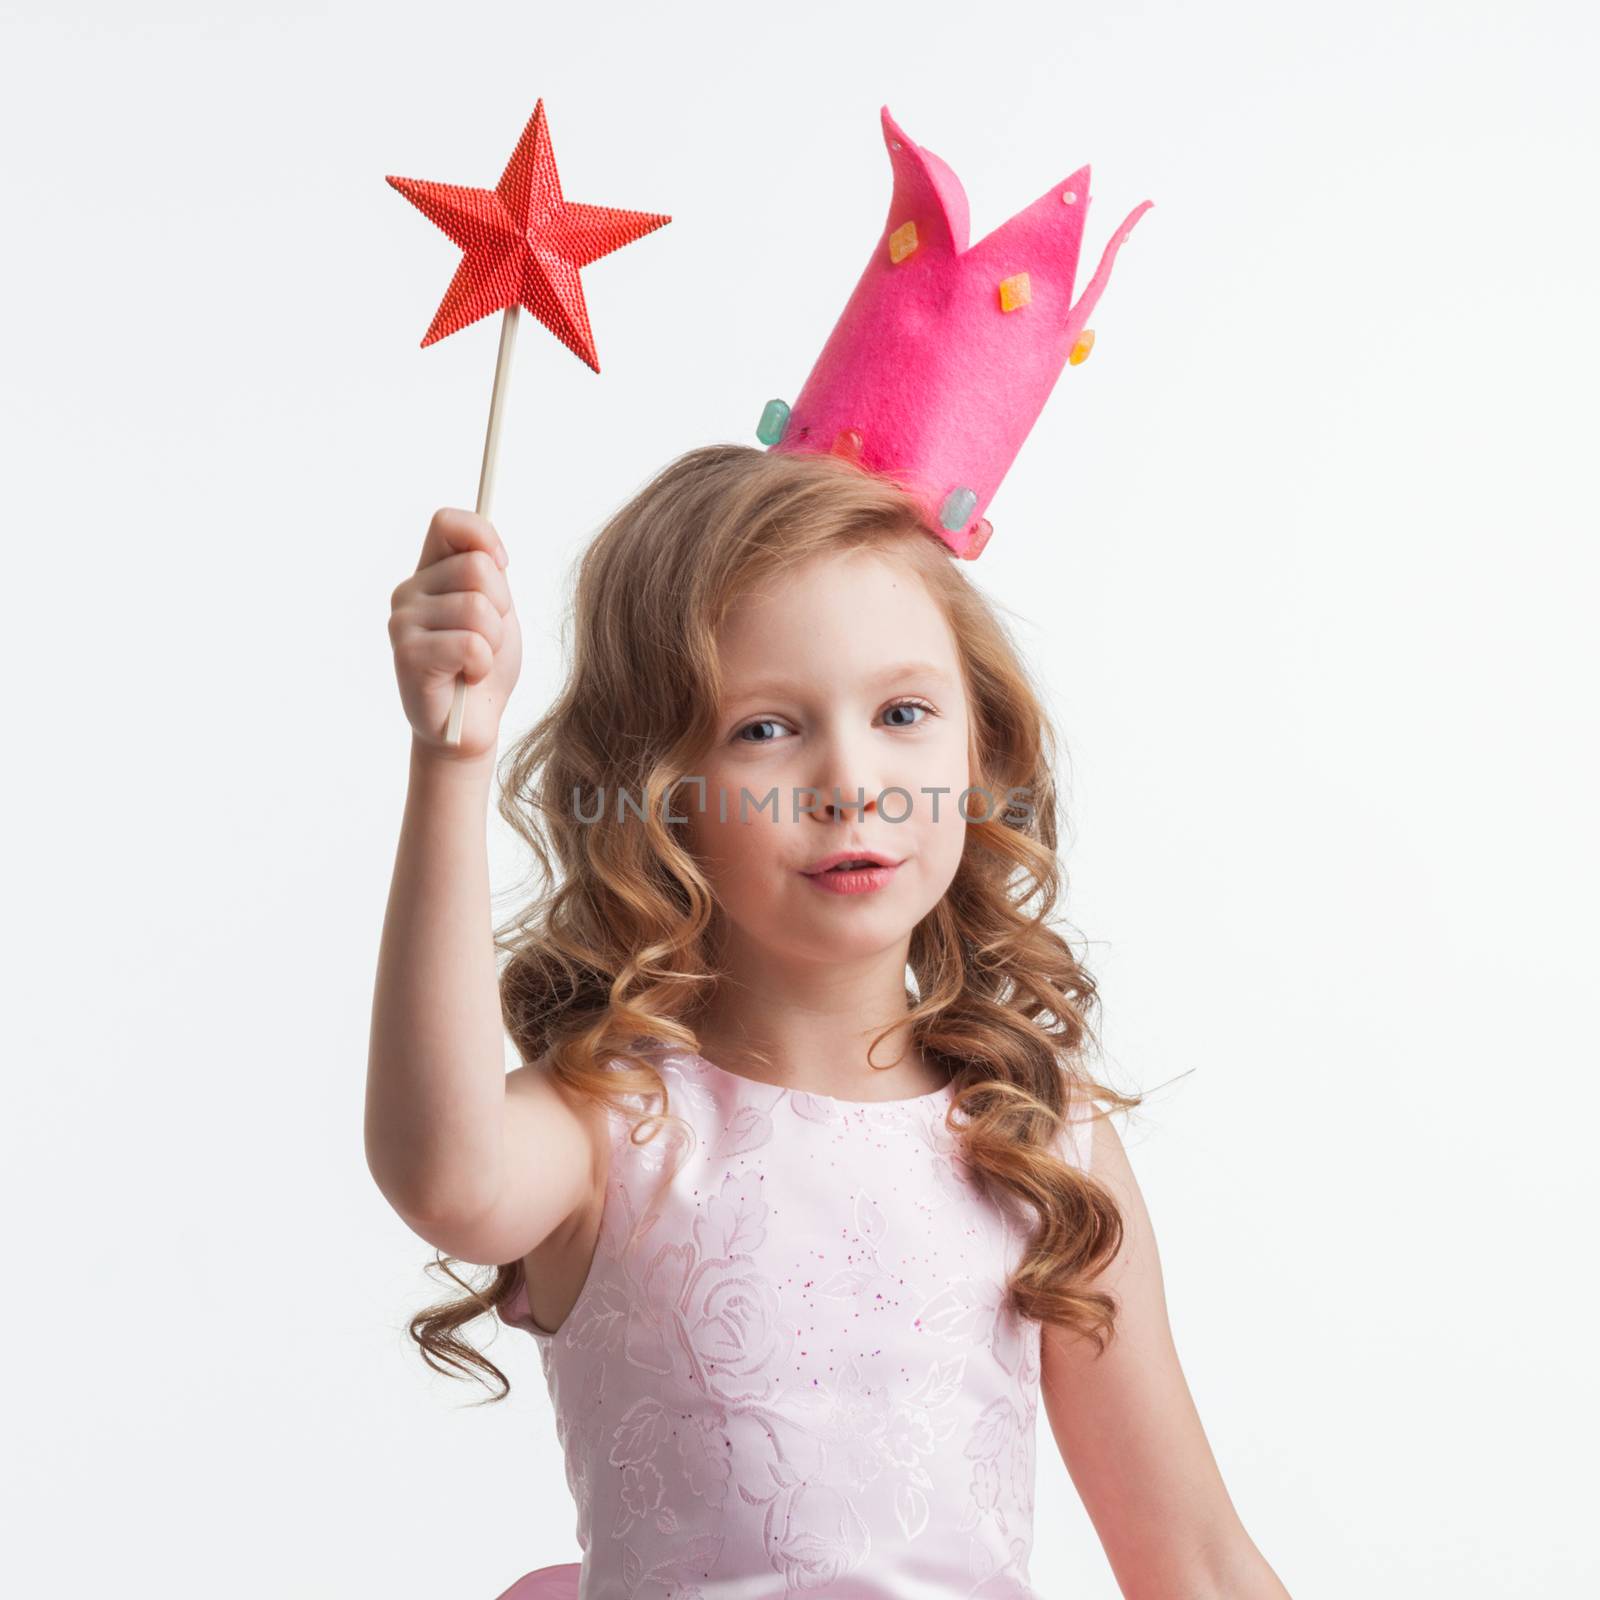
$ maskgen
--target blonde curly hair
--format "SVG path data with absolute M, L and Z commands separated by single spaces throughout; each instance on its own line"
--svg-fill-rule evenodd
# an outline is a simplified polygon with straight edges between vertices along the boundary
M 909 1026 L 915 1047 L 951 1074 L 950 1125 L 982 1190 L 1038 1219 L 1006 1291 L 1017 1314 L 1082 1332 L 1102 1350 L 1115 1329 L 1116 1301 L 1087 1282 L 1113 1258 L 1122 1237 L 1122 1216 L 1107 1189 L 1058 1155 L 1070 1107 L 1095 1101 L 1130 1110 L 1144 1097 L 1123 1094 L 1090 1078 L 1096 982 L 1049 919 L 1062 892 L 1054 736 L 1038 695 L 995 609 L 925 528 L 903 489 L 843 458 L 722 444 L 693 449 L 670 463 L 609 519 L 581 557 L 571 615 L 571 664 L 564 686 L 547 713 L 509 748 L 500 762 L 499 813 L 532 850 L 539 887 L 496 933 L 503 1019 L 525 1063 L 542 1059 L 567 1090 L 626 1112 L 621 1095 L 661 1107 L 635 1120 L 633 1138 L 676 1118 L 644 1043 L 696 1050 L 695 1016 L 716 988 L 713 893 L 666 817 L 675 786 L 706 752 L 717 730 L 719 626 L 731 603 L 751 586 L 815 557 L 867 548 L 904 563 L 922 578 L 956 638 L 969 697 L 975 778 L 989 793 L 1027 793 L 1030 803 L 969 820 L 962 860 L 946 894 L 910 934 L 907 1012 L 884 1027 Z M 503 1371 L 460 1334 L 465 1325 L 506 1303 L 520 1286 L 521 1261 L 500 1265 L 475 1287 L 439 1252 L 431 1264 L 463 1292 L 414 1316 L 408 1330 L 433 1368 L 511 1387 Z M 642 816 L 579 821 L 569 797 L 598 792 L 637 795 Z

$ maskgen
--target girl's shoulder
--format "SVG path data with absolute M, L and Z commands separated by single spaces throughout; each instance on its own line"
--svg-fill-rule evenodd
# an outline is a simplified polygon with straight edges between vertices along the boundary
M 1091 1099 L 1074 1096 L 1069 1105 L 1067 1115 L 1055 1143 L 1057 1153 L 1062 1160 L 1087 1174 L 1092 1170 L 1095 1126 L 1104 1116 L 1103 1108 Z

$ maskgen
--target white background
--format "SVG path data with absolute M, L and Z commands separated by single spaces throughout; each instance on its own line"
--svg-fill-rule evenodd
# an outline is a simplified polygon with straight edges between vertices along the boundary
M 1125 1134 L 1158 1230 L 1179 1353 L 1244 1524 L 1296 1597 L 1542 1597 L 1593 1592 L 1595 1024 L 1592 653 L 1596 332 L 1594 9 L 1574 3 L 966 5 L 595 6 L 6 6 L 3 31 L 6 810 L 4 1121 L 7 1587 L 29 1595 L 493 1597 L 525 1569 L 574 1558 L 573 1519 L 533 1341 L 500 1334 L 512 1400 L 474 1411 L 476 1389 L 429 1375 L 403 1335 L 432 1252 L 390 1213 L 364 1167 L 361 1120 L 372 971 L 407 768 L 384 621 L 436 506 L 473 504 L 499 319 L 418 349 L 460 252 L 383 180 L 390 173 L 491 187 L 541 95 L 568 199 L 671 213 L 673 223 L 584 271 L 602 375 L 523 318 L 494 505 L 529 651 L 508 727 L 524 728 L 555 690 L 569 563 L 604 517 L 680 450 L 753 436 L 765 400 L 794 396 L 881 231 L 891 190 L 879 106 L 961 174 L 978 238 L 1088 160 L 1095 169 L 1080 288 L 1115 225 L 1151 198 L 1095 315 L 1095 354 L 1065 375 L 991 509 L 995 538 L 971 576 L 1013 613 L 1059 714 L 1070 757 L 1069 915 L 1102 982 L 1113 1082 L 1155 1091 Z M 1035 1577 L 1041 1595 L 1103 1600 L 1118 1591 L 1041 1419 Z M 521 867 L 495 822 L 496 883 Z

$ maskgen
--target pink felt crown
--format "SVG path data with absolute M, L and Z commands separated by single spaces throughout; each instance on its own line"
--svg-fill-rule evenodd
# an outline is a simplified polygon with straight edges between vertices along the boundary
M 888 221 L 865 269 L 791 410 L 781 399 L 769 402 L 756 434 L 773 451 L 837 452 L 902 485 L 917 500 L 928 528 L 958 557 L 975 558 L 993 531 L 982 515 L 1041 411 L 1064 366 L 1084 360 L 1095 337 L 1084 327 L 1108 280 L 1115 254 L 1151 201 L 1136 206 L 1109 241 L 1093 278 L 1074 305 L 1072 295 L 1090 196 L 1087 164 L 969 249 L 969 207 L 961 182 L 946 163 L 905 136 L 884 106 L 880 115 L 895 181 Z

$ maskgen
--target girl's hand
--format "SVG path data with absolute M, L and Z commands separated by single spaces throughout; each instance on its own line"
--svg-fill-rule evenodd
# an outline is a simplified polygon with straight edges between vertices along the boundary
M 491 756 L 496 746 L 501 716 L 521 668 L 521 636 L 503 568 L 509 557 L 489 520 L 465 509 L 441 508 L 430 521 L 416 572 L 392 591 L 389 627 L 401 700 L 418 746 L 442 758 L 469 761 Z M 459 746 L 446 745 L 444 738 L 458 673 L 468 682 Z

